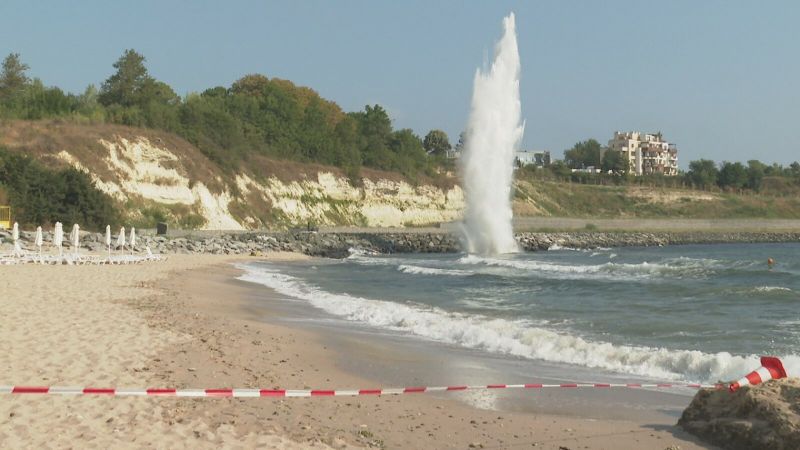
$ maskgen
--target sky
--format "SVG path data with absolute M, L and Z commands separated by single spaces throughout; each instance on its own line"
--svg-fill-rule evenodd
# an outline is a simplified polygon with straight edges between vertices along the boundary
M 515 12 L 522 69 L 520 84 L 523 117 L 526 122 L 522 148 L 550 150 L 557 158 L 578 141 L 594 138 L 605 144 L 616 130 L 660 131 L 678 146 L 681 168 L 691 160 L 790 162 L 800 159 L 800 68 L 800 2 L 791 0 L 758 2 L 703 0 L 641 1 L 282 1 L 153 1 L 119 2 L 99 1 L 4 1 L 0 2 L 0 57 L 16 51 L 30 67 L 29 75 L 71 92 L 81 93 L 89 83 L 100 85 L 113 71 L 112 65 L 128 47 L 145 55 L 150 73 L 183 95 L 230 83 L 251 72 L 287 79 L 312 88 L 350 112 L 378 102 L 387 109 L 396 128 L 411 128 L 422 137 L 431 129 L 444 129 L 454 144 L 467 119 L 475 71 L 487 63 L 502 32 L 502 17 Z

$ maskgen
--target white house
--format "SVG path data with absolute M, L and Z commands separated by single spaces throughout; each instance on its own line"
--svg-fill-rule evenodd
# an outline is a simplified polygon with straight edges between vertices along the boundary
M 674 176 L 678 174 L 677 149 L 675 145 L 664 140 L 661 133 L 648 134 L 634 131 L 630 132 L 622 132 L 616 131 L 612 139 L 608 141 L 608 151 L 617 151 L 625 154 L 628 158 L 630 166 L 630 173 L 637 175 L 656 174 L 661 174 L 669 176 Z
M 515 162 L 519 167 L 530 165 L 534 165 L 538 167 L 542 167 L 549 166 L 551 162 L 550 152 L 546 150 L 539 151 L 533 150 L 522 150 L 515 153 Z

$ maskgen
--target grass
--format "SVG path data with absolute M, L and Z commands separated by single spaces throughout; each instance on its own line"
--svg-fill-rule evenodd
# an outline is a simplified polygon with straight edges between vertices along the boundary
M 575 218 L 642 218 L 747 219 L 800 219 L 800 195 L 780 195 L 776 193 L 748 194 L 724 193 L 720 192 L 710 193 L 685 189 L 655 188 L 646 188 L 631 186 L 607 186 L 585 185 L 544 181 L 519 180 L 515 188 L 515 209 L 519 211 L 538 211 L 529 215 Z
M 189 230 L 202 228 L 206 223 L 206 219 L 200 214 L 201 208 L 199 203 L 193 205 L 175 204 L 161 204 L 151 201 L 138 198 L 132 198 L 125 202 L 123 210 L 131 212 L 125 221 L 138 228 L 155 228 L 157 223 L 162 222 L 169 224 L 171 226 Z

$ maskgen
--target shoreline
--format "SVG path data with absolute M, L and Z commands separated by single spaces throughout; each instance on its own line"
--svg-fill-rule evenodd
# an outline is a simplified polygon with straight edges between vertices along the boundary
M 417 396 L 287 399 L 282 404 L 286 411 L 270 421 L 279 425 L 278 430 L 301 443 L 321 442 L 333 446 L 349 445 L 384 446 L 388 448 L 466 448 L 473 444 L 489 447 L 535 446 L 545 448 L 575 445 L 588 445 L 592 448 L 646 448 L 676 444 L 684 448 L 706 448 L 674 426 L 675 418 L 671 425 L 581 417 L 576 408 L 574 416 L 546 414 L 541 412 L 480 410 L 451 396 L 460 394 L 428 395 Z M 240 363 L 227 365 L 225 371 L 234 378 L 245 375 L 260 387 L 332 389 L 336 388 L 381 387 L 373 375 L 397 371 L 380 365 L 409 364 L 409 357 L 424 360 L 432 355 L 406 351 L 386 342 L 370 343 L 352 336 L 331 336 L 331 331 L 282 320 L 279 302 L 282 296 L 265 287 L 234 279 L 241 271 L 229 264 L 161 283 L 160 287 L 168 291 L 189 293 L 200 289 L 206 299 L 197 296 L 192 304 L 208 317 L 210 327 L 204 330 L 238 328 L 238 332 L 222 337 L 212 333 L 217 339 L 230 340 L 228 347 L 219 342 L 210 350 L 231 347 L 239 348 L 239 355 L 222 355 L 223 360 L 234 356 Z M 253 360 L 252 347 L 266 338 L 277 344 L 272 352 Z M 221 288 L 232 301 L 231 308 L 220 309 L 220 303 L 206 298 Z M 248 414 L 255 414 L 265 406 L 256 401 L 241 405 Z M 199 370 L 178 378 L 179 384 L 203 377 Z M 166 372 L 178 374 L 183 362 L 165 367 Z M 615 430 L 613 439 L 604 437 L 609 429 Z M 252 372 L 259 372 L 259 366 L 263 376 L 253 378 Z M 196 348 L 183 353 L 187 355 L 203 350 Z M 245 431 L 251 427 L 244 421 L 241 425 Z M 309 419 L 295 423 L 297 417 Z
M 362 229 L 344 232 L 306 231 L 284 232 L 195 232 L 179 236 L 140 234 L 137 252 L 143 253 L 146 246 L 156 253 L 167 254 L 197 254 L 259 256 L 280 252 L 300 253 L 311 256 L 341 259 L 350 255 L 352 249 L 383 254 L 412 253 L 454 253 L 463 252 L 460 235 L 456 232 L 443 229 L 437 231 L 403 230 L 390 231 Z M 765 243 L 800 243 L 800 231 L 585 231 L 517 232 L 514 237 L 523 251 L 544 251 L 554 247 L 585 249 L 617 247 L 641 247 L 685 245 Z M 105 254 L 104 234 L 83 232 L 80 245 L 92 253 Z M 34 251 L 34 232 L 20 231 L 20 240 L 23 250 Z M 0 252 L 11 251 L 9 231 L 0 230 Z M 50 232 L 44 232 L 45 252 L 52 253 Z
M 384 359 L 367 358 L 351 343 L 335 343 L 331 335 L 278 319 L 276 309 L 262 308 L 262 302 L 279 302 L 279 294 L 233 279 L 238 272 L 231 262 L 255 258 L 199 256 L 173 256 L 167 262 L 130 266 L 4 266 L 5 326 L 0 329 L 0 338 L 13 350 L 1 357 L 5 383 L 25 385 L 90 385 L 102 387 L 249 388 L 328 388 L 377 386 L 367 369 L 354 374 L 352 365 L 377 364 L 387 370 L 413 356 L 415 352 L 390 352 L 397 347 L 375 346 L 371 354 Z M 440 395 L 290 398 L 222 399 L 14 396 L 0 404 L 0 416 L 9 418 L 0 426 L 0 443 L 7 447 L 47 446 L 96 448 L 121 447 L 217 448 L 221 447 L 318 448 L 523 448 L 665 448 L 675 444 L 684 449 L 709 448 L 672 425 L 563 416 L 532 412 L 503 412 L 479 409 L 450 397 L 463 393 Z M 273 254 L 269 257 L 306 258 L 301 255 Z M 421 364 L 437 371 L 437 366 L 423 360 Z

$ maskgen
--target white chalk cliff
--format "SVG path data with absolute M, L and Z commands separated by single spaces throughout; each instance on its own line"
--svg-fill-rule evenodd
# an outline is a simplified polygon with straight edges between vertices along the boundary
M 98 139 L 94 152 L 71 152 L 69 148 L 60 149 L 54 156 L 59 160 L 89 174 L 99 188 L 130 208 L 146 208 L 161 205 L 178 215 L 185 211 L 200 216 L 205 222 L 201 228 L 222 230 L 267 228 L 283 228 L 312 222 L 318 226 L 351 225 L 386 227 L 418 226 L 460 219 L 464 204 L 463 192 L 458 185 L 445 189 L 428 185 L 413 186 L 407 182 L 384 179 L 363 179 L 363 186 L 355 186 L 345 177 L 325 170 L 302 174 L 299 181 L 282 181 L 276 177 L 266 177 L 254 172 L 242 171 L 232 176 L 217 170 L 206 168 L 201 177 L 187 168 L 198 163 L 189 159 L 203 156 L 171 151 L 168 144 L 154 142 L 145 136 L 127 137 L 114 135 Z

